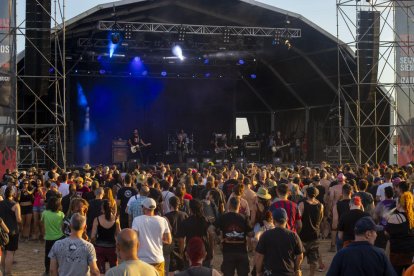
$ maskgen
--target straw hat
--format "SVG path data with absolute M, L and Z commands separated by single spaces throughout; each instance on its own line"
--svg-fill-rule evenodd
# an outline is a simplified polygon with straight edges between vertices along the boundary
M 260 187 L 257 192 L 256 195 L 261 198 L 264 199 L 269 200 L 267 199 L 271 199 L 271 195 L 269 194 L 267 189 L 262 187 Z

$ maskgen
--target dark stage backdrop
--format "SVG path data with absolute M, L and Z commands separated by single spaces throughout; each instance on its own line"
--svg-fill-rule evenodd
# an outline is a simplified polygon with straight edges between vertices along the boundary
M 196 151 L 200 151 L 208 147 L 212 132 L 229 132 L 232 128 L 234 123 L 233 114 L 233 98 L 235 82 L 228 80 L 195 80 L 147 79 L 91 77 L 72 77 L 70 83 L 71 98 L 70 102 L 71 110 L 70 119 L 73 124 L 74 156 L 74 162 L 78 164 L 86 162 L 94 163 L 111 163 L 111 144 L 113 139 L 119 138 L 128 139 L 134 128 L 138 128 L 143 141 L 152 143 L 151 152 L 153 154 L 167 151 L 167 133 L 174 133 L 182 128 L 189 134 L 194 133 Z

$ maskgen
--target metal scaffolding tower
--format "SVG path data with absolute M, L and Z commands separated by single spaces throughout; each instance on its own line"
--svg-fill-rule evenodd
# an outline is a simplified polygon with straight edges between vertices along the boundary
M 396 65 L 396 52 L 401 49 L 400 37 L 396 29 L 395 9 L 401 7 L 403 1 L 375 0 L 368 1 L 342 0 L 337 0 L 337 25 L 338 71 L 338 110 L 339 138 L 339 161 L 359 164 L 367 162 L 374 163 L 385 161 L 396 163 L 397 159 L 399 129 L 407 126 L 400 120 L 401 116 L 396 100 L 402 84 L 398 81 L 399 75 Z M 414 99 L 414 95 L 408 94 L 407 98 L 412 105 Z M 346 50 L 352 49 L 355 54 L 352 58 Z M 407 6 L 406 11 L 413 11 L 414 7 Z M 413 47 L 412 43 L 409 47 Z
M 62 168 L 66 168 L 66 75 L 65 63 L 66 61 L 65 44 L 65 0 L 50 0 L 46 1 L 34 0 L 32 4 L 50 17 L 51 26 L 46 25 L 42 28 L 28 27 L 28 21 L 26 17 L 16 25 L 16 33 L 20 41 L 24 39 L 26 47 L 25 54 L 20 56 L 26 56 L 23 60 L 18 60 L 19 65 L 17 75 L 18 86 L 17 90 L 16 125 L 18 132 L 18 145 L 17 166 L 21 168 L 34 166 L 44 168 L 56 165 Z M 47 65 L 47 74 L 28 74 L 25 67 L 39 65 L 27 59 L 27 51 L 28 45 Z M 51 37 L 45 43 L 48 49 L 46 53 L 39 45 L 38 39 L 27 35 L 30 30 L 38 32 L 46 32 Z M 44 80 L 47 84 L 46 89 L 37 89 L 38 85 L 32 84 Z

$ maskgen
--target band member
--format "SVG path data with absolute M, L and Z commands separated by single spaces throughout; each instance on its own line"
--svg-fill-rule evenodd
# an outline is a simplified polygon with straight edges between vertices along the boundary
M 273 150 L 276 145 L 275 142 L 275 134 L 273 130 L 269 135 L 267 140 L 267 144 L 266 151 L 267 161 L 272 161 L 274 157 L 275 153 L 274 150 Z
M 140 137 L 137 129 L 134 129 L 133 133 L 129 140 L 128 139 L 128 143 L 130 147 L 130 159 L 134 159 L 139 158 L 141 163 L 144 163 L 144 155 L 142 150 L 143 148 L 152 145 L 149 143 L 145 143 Z
M 284 146 L 284 142 L 285 143 L 281 133 L 281 131 L 277 131 L 276 134 L 276 135 L 274 138 L 274 146 L 277 147 L 275 148 Z M 284 151 L 283 149 L 279 149 L 275 151 L 273 157 L 277 157 L 284 161 L 285 157 Z
M 222 160 L 226 159 L 226 154 L 229 147 L 227 144 L 227 135 L 225 134 L 217 134 L 213 133 L 214 145 L 214 151 L 216 155 L 216 159 L 220 159 Z
M 186 133 L 185 133 L 183 129 L 181 129 L 179 133 L 177 135 L 177 149 L 178 161 L 179 163 L 183 163 L 183 161 L 185 158 L 185 156 L 188 152 L 188 137 Z

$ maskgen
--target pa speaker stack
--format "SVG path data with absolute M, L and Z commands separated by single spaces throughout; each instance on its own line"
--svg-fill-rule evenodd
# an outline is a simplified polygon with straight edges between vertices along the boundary
M 361 97 L 362 100 L 372 99 L 376 89 L 377 85 L 378 70 L 379 48 L 380 26 L 380 11 L 359 11 L 357 19 L 357 45 L 356 43 L 359 71 L 359 78 Z
M 26 0 L 26 31 L 24 68 L 25 82 L 28 87 L 25 86 L 29 92 L 31 90 L 40 97 L 48 94 L 49 79 L 51 64 L 55 64 L 51 59 L 51 0 Z

